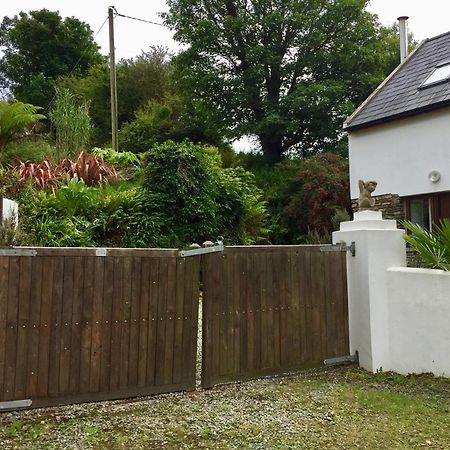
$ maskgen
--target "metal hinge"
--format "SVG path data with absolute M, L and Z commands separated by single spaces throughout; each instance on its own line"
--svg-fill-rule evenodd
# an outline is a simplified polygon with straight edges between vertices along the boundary
M 11 248 L 2 248 L 4 249 L 0 249 L 0 256 L 13 256 L 11 257 L 18 256 L 35 256 L 37 255 L 37 251 L 32 249 L 25 249 L 21 248 L 17 249 Z
M 349 251 L 353 257 L 356 255 L 356 245 L 354 241 L 353 241 L 350 246 L 347 246 L 346 243 L 340 243 L 330 246 L 328 246 L 320 247 L 320 251 L 323 252 L 345 252 Z
M 195 244 L 196 248 L 192 248 L 188 250 L 180 250 L 180 257 L 186 257 L 218 252 L 224 251 L 223 237 L 220 236 L 215 244 L 209 240 L 203 244 L 203 248 Z
M 32 405 L 32 400 L 28 399 L 24 399 L 26 400 L 20 400 L 8 401 L 0 402 L 0 412 L 19 409 L 26 408 Z
M 332 366 L 344 364 L 349 363 L 359 363 L 359 358 L 358 351 L 356 351 L 354 355 L 349 355 L 327 359 L 324 360 L 324 365 L 328 366 Z

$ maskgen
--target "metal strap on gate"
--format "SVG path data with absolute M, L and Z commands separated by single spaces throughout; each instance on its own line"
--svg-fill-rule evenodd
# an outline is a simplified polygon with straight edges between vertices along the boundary
M 340 243 L 333 245 L 328 246 L 320 247 L 320 251 L 323 252 L 345 252 L 349 251 L 353 257 L 356 255 L 356 245 L 354 241 L 353 241 L 350 246 L 347 246 L 345 242 Z
M 224 251 L 223 237 L 220 236 L 215 244 L 211 241 L 207 241 L 203 244 L 203 248 L 196 244 L 192 244 L 197 248 L 192 248 L 188 250 L 180 250 L 180 257 L 186 257 L 206 254 L 211 253 L 220 252 Z
M 28 399 L 24 399 L 26 400 L 17 400 L 0 402 L 0 412 L 15 410 L 30 407 L 32 404 L 32 400 Z
M 28 256 L 35 256 L 37 255 L 37 251 L 33 249 L 17 248 L 19 249 L 11 248 L 0 248 L 0 256 L 9 256 L 13 257 Z

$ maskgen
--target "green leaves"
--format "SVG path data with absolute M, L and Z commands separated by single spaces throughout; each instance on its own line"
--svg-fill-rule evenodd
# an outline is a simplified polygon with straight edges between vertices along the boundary
M 417 251 L 427 267 L 440 270 L 450 271 L 450 220 L 446 218 L 433 226 L 433 233 L 419 225 L 409 221 L 403 221 L 402 224 L 410 233 L 404 235 L 405 240 Z
M 0 61 L 0 71 L 5 77 L 2 81 L 2 87 L 10 87 L 15 97 L 19 100 L 46 107 L 53 97 L 54 83 L 57 77 L 71 73 L 85 73 L 90 65 L 101 62 L 102 58 L 95 43 L 89 26 L 75 18 L 67 18 L 63 20 L 58 13 L 44 9 L 37 11 L 32 11 L 28 14 L 23 12 L 12 18 L 5 17 L 0 27 L 0 44 L 4 53 Z
M 176 73 L 185 90 L 191 92 L 195 102 L 207 102 L 215 111 L 210 118 L 227 130 L 230 137 L 239 137 L 245 134 L 255 134 L 259 137 L 263 151 L 273 161 L 279 160 L 284 153 L 294 151 L 300 155 L 314 151 L 333 149 L 343 138 L 341 127 L 345 118 L 385 77 L 397 65 L 397 60 L 384 55 L 396 54 L 398 45 L 392 38 L 394 32 L 381 27 L 374 16 L 365 11 L 366 0 L 257 0 L 250 2 L 235 0 L 168 0 L 170 10 L 165 22 L 176 31 L 175 38 L 189 47 L 176 58 Z
M 46 117 L 38 112 L 43 108 L 33 105 L 20 102 L 9 103 L 0 99 L 0 150 L 10 143 L 25 136 L 30 134 L 32 129 L 38 122 L 40 120 Z

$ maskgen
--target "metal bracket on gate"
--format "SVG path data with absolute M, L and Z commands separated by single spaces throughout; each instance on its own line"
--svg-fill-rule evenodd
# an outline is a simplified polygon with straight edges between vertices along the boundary
M 8 249 L 2 248 L 4 249 L 0 249 L 0 256 L 13 256 L 11 257 L 18 256 L 34 256 L 38 255 L 36 250 L 20 248 L 16 249 L 12 248 L 6 248 Z
M 339 243 L 335 245 L 323 247 L 319 248 L 321 252 L 345 252 L 349 251 L 353 257 L 356 255 L 356 245 L 354 241 L 353 241 L 350 246 L 348 246 L 343 242 L 344 243 Z
M 24 400 L 20 400 L 8 401 L 0 402 L 0 412 L 8 411 L 13 410 L 24 408 L 26 408 L 32 405 L 32 400 L 28 399 Z
M 193 248 L 188 250 L 180 250 L 180 257 L 186 257 L 218 252 L 224 251 L 223 237 L 219 237 L 216 243 L 208 241 L 203 244 L 203 248 L 199 246 L 197 248 Z
M 354 355 L 349 355 L 327 359 L 324 360 L 324 365 L 327 366 L 332 366 L 344 364 L 349 363 L 359 363 L 359 358 L 358 351 L 356 351 Z

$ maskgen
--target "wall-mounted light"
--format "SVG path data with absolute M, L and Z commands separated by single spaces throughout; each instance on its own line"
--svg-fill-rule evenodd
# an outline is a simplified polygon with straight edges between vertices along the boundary
M 439 182 L 441 175 L 439 171 L 433 170 L 428 174 L 428 178 L 430 182 L 435 183 Z

